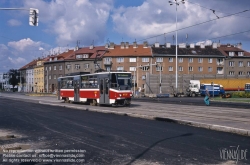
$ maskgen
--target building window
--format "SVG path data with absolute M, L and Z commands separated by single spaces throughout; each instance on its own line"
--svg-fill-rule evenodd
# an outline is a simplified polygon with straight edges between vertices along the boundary
M 109 71 L 112 69 L 108 66 L 107 68 L 106 66 L 106 70 Z
M 142 62 L 149 62 L 149 58 L 142 58 Z
M 234 61 L 229 61 L 229 66 L 232 67 L 234 66 Z
M 229 56 L 234 56 L 234 52 L 229 52 Z
M 89 64 L 87 63 L 88 64 L 84 64 L 84 68 L 86 69 L 89 68 Z
M 100 64 L 98 63 L 95 64 L 95 69 L 99 69 L 100 67 L 99 68 Z
M 203 63 L 203 58 L 198 58 L 198 63 Z
M 189 58 L 189 63 L 192 63 L 193 62 L 193 58 Z
M 136 58 L 131 58 L 130 57 L 129 62 L 136 62 Z
M 193 67 L 189 66 L 191 67 L 188 67 L 189 71 L 193 71 Z
M 247 75 L 250 76 L 250 72 L 248 70 Z
M 183 67 L 181 66 L 179 66 L 179 71 L 183 71 Z
M 234 75 L 234 71 L 229 71 L 229 75 Z
M 163 71 L 163 67 L 161 66 L 157 66 L 156 69 L 156 71 Z
M 240 71 L 239 70 L 238 75 L 243 75 L 243 73 L 244 72 Z
M 112 58 L 110 57 L 105 57 L 107 58 L 104 58 L 103 62 L 105 63 L 103 64 L 108 64 L 108 65 L 112 64 Z
M 83 53 L 82 58 L 88 58 L 90 56 L 88 54 L 84 54 Z
M 53 66 L 54 70 L 56 70 L 56 66 Z
M 56 75 L 54 75 L 54 79 L 56 79 Z
M 51 66 L 49 66 L 49 71 L 51 71 Z
M 169 66 L 169 71 L 173 71 L 173 66 Z
M 213 59 L 212 58 L 208 58 L 208 63 L 212 63 L 213 61 Z
M 142 75 L 142 80 L 146 80 L 146 75 Z
M 70 63 L 69 65 L 68 63 L 66 66 L 66 69 L 70 69 L 71 67 Z
M 130 66 L 129 71 L 136 71 L 136 67 L 131 67 Z
M 179 58 L 179 63 L 182 63 L 183 62 L 183 58 Z
M 49 75 L 49 79 L 51 79 L 51 75 Z
M 208 72 L 212 72 L 212 67 L 208 67 Z
M 238 56 L 244 56 L 244 52 L 238 52 Z
M 243 61 L 239 61 L 239 67 L 243 67 Z
M 59 70 L 62 70 L 62 65 L 59 65 Z
M 78 69 L 76 70 L 80 69 L 80 64 L 75 64 L 75 69 Z
M 122 57 L 118 57 L 117 60 L 118 63 L 124 62 L 124 58 Z
M 118 65 L 117 70 L 123 71 L 124 69 L 124 67 L 123 66 L 119 66 Z
M 156 62 L 163 62 L 163 58 L 161 57 L 157 57 L 156 60 Z
M 201 72 L 203 71 L 203 67 L 198 67 L 198 71 Z
M 169 59 L 169 62 L 173 62 L 173 58 L 171 56 Z
M 47 67 L 45 67 L 46 72 L 47 71 Z

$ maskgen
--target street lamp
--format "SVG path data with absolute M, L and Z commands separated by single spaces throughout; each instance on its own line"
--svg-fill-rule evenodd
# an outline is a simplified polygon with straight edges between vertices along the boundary
M 181 3 L 184 4 L 185 2 L 185 0 L 181 0 L 179 1 L 175 0 L 173 1 L 169 1 L 170 5 L 174 5 L 175 3 L 176 9 L 176 40 L 175 38 L 176 42 L 176 92 L 177 94 L 178 82 L 178 70 L 177 66 L 178 68 L 177 59 L 177 6 L 181 4 Z

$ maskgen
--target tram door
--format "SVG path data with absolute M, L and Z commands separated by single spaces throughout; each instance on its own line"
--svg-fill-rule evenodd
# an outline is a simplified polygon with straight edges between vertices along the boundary
M 99 85 L 100 93 L 100 97 L 99 104 L 109 104 L 109 79 L 107 78 L 101 78 L 99 82 L 100 83 Z
M 79 102 L 79 91 L 80 87 L 79 80 L 74 80 L 74 102 Z

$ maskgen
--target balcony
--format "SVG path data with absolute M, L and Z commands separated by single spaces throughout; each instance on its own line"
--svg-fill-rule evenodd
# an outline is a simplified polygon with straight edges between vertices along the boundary
M 104 65 L 112 65 L 112 61 L 104 61 Z
M 223 67 L 217 67 L 217 74 L 224 74 L 224 70 Z
M 223 66 L 224 64 L 224 62 L 217 62 L 217 66 Z

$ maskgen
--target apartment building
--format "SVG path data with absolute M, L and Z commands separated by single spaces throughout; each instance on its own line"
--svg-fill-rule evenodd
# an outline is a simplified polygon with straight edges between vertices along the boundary
M 34 92 L 34 67 L 36 66 L 37 60 L 36 58 L 35 60 L 33 60 L 29 63 L 19 69 L 20 72 L 21 70 L 21 76 L 23 77 L 24 81 L 25 82 L 22 82 L 23 89 L 22 90 L 22 91 L 27 92 Z
M 37 63 L 36 61 L 36 66 L 34 66 L 34 79 L 33 84 L 34 88 L 34 92 L 39 93 L 43 93 L 44 91 L 44 62 L 48 60 L 48 57 L 43 59 L 38 58 Z
M 81 74 L 85 73 L 85 74 L 89 73 L 93 73 L 98 70 L 101 69 L 102 63 L 102 58 L 106 51 L 105 47 L 103 46 L 94 46 L 92 45 L 88 47 L 84 47 L 77 50 L 72 54 L 66 58 L 65 59 L 65 75 L 68 75 L 81 73 Z
M 48 60 L 45 62 L 44 63 L 44 91 L 47 92 L 55 92 L 57 89 L 57 78 L 65 75 L 65 58 L 66 58 L 74 54 L 74 50 L 67 50 L 67 51 L 62 53 L 58 55 L 52 55 L 48 56 Z
M 152 57 L 151 48 L 149 47 L 147 42 L 144 42 L 144 44 L 137 44 L 135 41 L 133 44 L 129 44 L 129 42 L 121 42 L 120 46 L 113 43 L 109 43 L 111 44 L 104 46 L 109 50 L 104 54 L 103 61 L 103 68 L 104 68 L 109 71 L 110 70 L 123 70 L 131 72 L 133 76 L 132 75 L 133 80 L 132 80 L 137 86 L 138 87 L 143 87 L 145 82 L 146 74 L 145 72 L 150 70 L 148 69 L 151 67 L 146 66 L 151 63 Z
M 212 46 L 206 46 L 203 44 L 197 46 L 193 44 L 187 45 L 184 43 L 178 45 L 177 52 L 177 67 L 178 75 L 187 74 L 224 74 L 221 70 L 218 69 L 224 61 L 224 56 L 217 48 L 217 44 L 213 44 Z M 153 63 L 160 63 L 157 67 L 153 68 L 152 73 L 155 74 L 159 74 L 160 70 L 164 74 L 176 74 L 176 46 L 166 42 L 166 45 L 160 45 L 159 43 L 155 43 L 152 47 Z
M 224 71 L 223 69 L 226 78 L 233 77 L 238 77 L 236 78 L 245 77 L 250 77 L 250 53 L 246 51 L 242 50 L 242 44 L 240 43 L 236 45 L 226 44 L 228 45 L 220 45 L 218 48 L 218 50 L 225 56 Z

